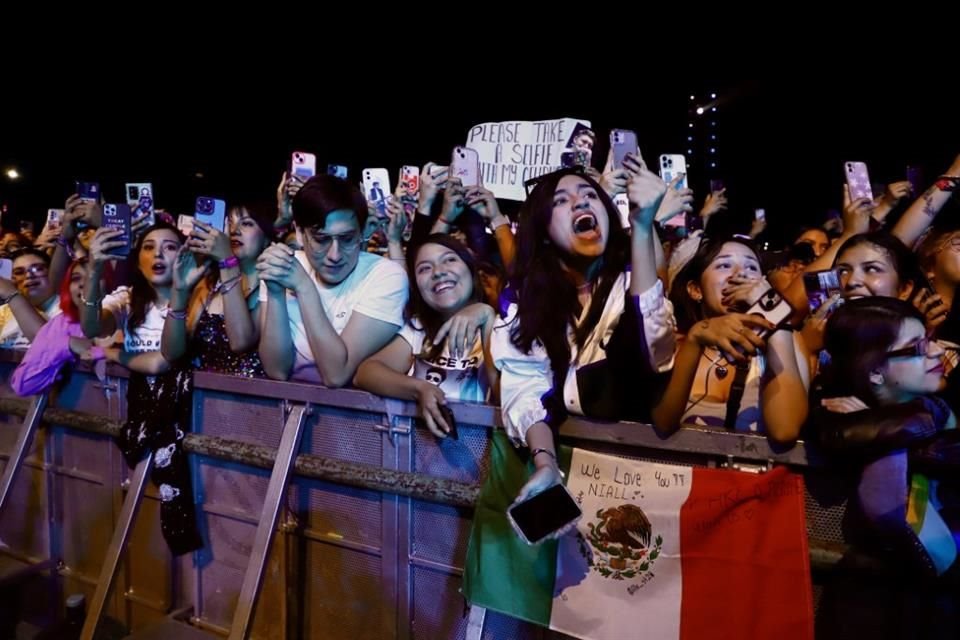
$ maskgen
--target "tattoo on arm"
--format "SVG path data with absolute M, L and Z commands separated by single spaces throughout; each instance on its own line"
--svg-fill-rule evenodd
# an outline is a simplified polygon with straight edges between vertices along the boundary
M 924 204 L 923 213 L 932 218 L 937 215 L 937 211 L 933 204 L 933 189 L 929 189 L 923 196 Z

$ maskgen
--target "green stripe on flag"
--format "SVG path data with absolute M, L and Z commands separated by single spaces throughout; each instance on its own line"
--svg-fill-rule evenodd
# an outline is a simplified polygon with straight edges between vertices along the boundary
M 504 432 L 495 429 L 491 442 L 490 467 L 476 506 L 465 562 L 462 592 L 469 603 L 544 626 L 549 626 L 556 570 L 557 541 L 550 541 L 530 547 L 517 536 L 506 517 L 506 511 L 534 469 L 532 462 L 527 461 L 527 450 L 521 456 Z M 568 470 L 572 451 L 569 447 L 559 447 L 561 469 Z

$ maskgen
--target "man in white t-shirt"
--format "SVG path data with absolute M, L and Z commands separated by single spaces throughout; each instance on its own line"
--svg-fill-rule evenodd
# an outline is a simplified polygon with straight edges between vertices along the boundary
M 332 388 L 350 383 L 360 363 L 387 343 L 403 325 L 403 312 L 408 296 L 408 277 L 403 268 L 391 261 L 362 251 L 368 240 L 363 234 L 368 213 L 366 201 L 358 189 L 343 179 L 320 174 L 305 183 L 293 200 L 293 216 L 304 251 L 295 251 L 283 244 L 273 244 L 259 258 L 257 267 L 261 282 L 261 333 L 259 351 L 264 368 L 269 377 L 322 383 Z

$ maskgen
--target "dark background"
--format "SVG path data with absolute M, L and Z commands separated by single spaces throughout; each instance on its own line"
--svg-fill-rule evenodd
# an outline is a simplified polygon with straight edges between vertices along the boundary
M 175 213 L 190 213 L 197 194 L 228 199 L 270 198 L 293 149 L 315 152 L 321 171 L 328 163 L 347 164 L 354 179 L 363 167 L 388 167 L 393 180 L 401 164 L 447 163 L 452 146 L 462 143 L 471 124 L 514 119 L 534 120 L 568 116 L 591 120 L 601 141 L 593 159 L 596 166 L 605 158 L 607 134 L 612 127 L 636 129 L 644 157 L 653 165 L 660 153 L 686 153 L 691 120 L 699 142 L 691 159 L 690 177 L 700 206 L 709 177 L 724 179 L 732 203 L 729 219 L 747 229 L 754 207 L 766 208 L 770 239 L 781 240 L 802 224 L 821 222 L 828 209 L 840 209 L 844 160 L 866 161 L 874 184 L 904 179 L 907 164 L 921 165 L 928 183 L 941 173 L 960 151 L 960 128 L 949 98 L 931 91 L 851 91 L 848 79 L 774 73 L 741 78 L 663 77 L 648 89 L 578 73 L 493 83 L 480 76 L 470 81 L 436 82 L 430 92 L 396 89 L 396 83 L 372 92 L 359 75 L 322 70 L 301 77 L 290 87 L 236 69 L 221 73 L 207 66 L 192 73 L 174 73 L 152 80 L 150 91 L 7 90 L 0 115 L 0 169 L 15 166 L 23 177 L 14 183 L 0 174 L 0 202 L 9 205 L 3 226 L 14 227 L 20 218 L 33 220 L 39 229 L 48 208 L 61 208 L 76 179 L 100 182 L 107 201 L 121 201 L 124 181 L 152 181 L 158 206 Z M 705 163 L 705 134 L 717 130 L 716 171 L 712 175 Z M 718 93 L 717 112 L 692 118 L 691 107 L 709 102 L 711 92 Z M 130 88 L 121 68 L 101 75 L 103 85 Z

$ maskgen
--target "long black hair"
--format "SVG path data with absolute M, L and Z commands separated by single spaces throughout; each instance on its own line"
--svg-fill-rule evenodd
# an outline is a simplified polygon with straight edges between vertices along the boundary
M 612 287 L 620 275 L 629 268 L 631 257 L 629 234 L 621 227 L 618 209 L 612 200 L 597 182 L 576 167 L 551 173 L 542 178 L 521 208 L 518 235 L 518 248 L 511 288 L 517 297 L 517 321 L 511 336 L 514 346 L 528 354 L 536 340 L 542 343 L 546 350 L 556 379 L 563 380 L 570 363 L 571 353 L 567 335 L 569 325 L 575 326 L 574 339 L 580 348 L 601 316 Z M 565 275 L 567 256 L 550 241 L 548 232 L 553 211 L 554 196 L 560 180 L 569 175 L 577 175 L 595 189 L 609 219 L 609 237 L 603 254 L 599 258 L 598 268 L 591 278 L 596 284 L 585 320 L 577 327 L 581 309 L 575 284 Z
M 669 298 L 673 304 L 678 331 L 685 334 L 696 322 L 704 319 L 702 305 L 691 298 L 687 290 L 687 285 L 691 282 L 699 283 L 703 274 L 727 243 L 737 243 L 746 247 L 760 260 L 759 254 L 754 244 L 747 237 L 729 234 L 709 239 L 704 237 L 701 241 L 696 253 L 677 275 L 672 284 L 669 293 Z

